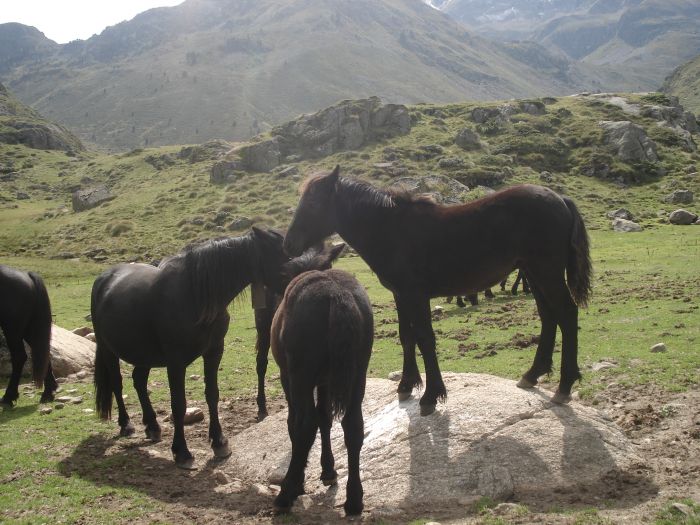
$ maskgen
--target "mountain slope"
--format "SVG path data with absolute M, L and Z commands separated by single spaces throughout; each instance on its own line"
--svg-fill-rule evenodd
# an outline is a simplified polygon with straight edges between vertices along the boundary
M 663 87 L 663 91 L 677 97 L 686 108 L 700 115 L 700 54 L 694 59 L 675 70 L 665 81 Z
M 672 69 L 700 53 L 700 2 L 696 0 L 567 0 L 536 1 L 515 0 L 447 0 L 433 5 L 478 32 L 487 36 L 521 40 L 532 40 L 555 52 L 563 52 L 568 58 L 595 66 L 616 69 L 620 75 L 613 89 L 645 90 L 656 89 Z
M 527 50 L 548 65 L 542 69 L 524 64 L 512 50 L 470 34 L 449 18 L 417 0 L 259 0 L 189 0 L 177 7 L 153 9 L 90 39 L 61 46 L 48 57 L 24 63 L 1 75 L 11 89 L 25 102 L 77 131 L 84 140 L 121 150 L 145 145 L 198 142 L 213 138 L 243 139 L 300 113 L 311 111 L 345 98 L 377 95 L 391 102 L 449 101 L 516 97 L 564 93 L 601 87 L 602 79 L 541 48 Z
M 4 86 L 0 83 L 0 143 L 11 144 L 22 144 L 31 148 L 53 150 L 61 150 L 72 152 L 83 150 L 83 145 L 73 134 L 61 126 L 46 120 L 39 113 L 16 100 Z

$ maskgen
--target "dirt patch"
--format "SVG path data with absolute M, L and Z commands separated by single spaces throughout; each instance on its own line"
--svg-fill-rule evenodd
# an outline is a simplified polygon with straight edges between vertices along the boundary
M 572 512 L 596 507 L 598 515 L 618 523 L 641 523 L 650 521 L 669 500 L 692 499 L 700 502 L 700 387 L 681 394 L 669 394 L 653 386 L 627 387 L 613 384 L 596 396 L 597 408 L 603 410 L 621 427 L 644 461 L 632 476 L 614 476 L 576 493 L 563 486 L 548 497 L 515 502 L 525 506 L 500 507 L 495 510 L 481 510 L 477 501 L 461 508 L 462 520 L 444 519 L 455 514 L 455 509 L 415 506 L 409 513 L 380 515 L 368 508 L 359 521 L 363 523 L 402 523 L 421 518 L 443 519 L 442 524 L 477 522 L 489 514 L 502 515 L 510 523 L 572 523 Z M 340 522 L 343 518 L 342 508 L 330 508 L 322 501 L 303 495 L 294 507 L 294 517 L 277 516 L 270 509 L 277 487 L 248 484 L 223 472 L 223 463 L 213 458 L 207 439 L 207 426 L 205 422 L 185 428 L 188 443 L 197 459 L 199 469 L 191 472 L 177 470 L 170 456 L 172 429 L 167 423 L 163 424 L 163 441 L 154 445 L 141 437 L 141 429 L 137 427 L 137 437 L 128 439 L 95 435 L 88 437 L 59 462 L 59 471 L 66 476 L 77 475 L 99 485 L 127 487 L 147 495 L 160 503 L 161 511 L 141 517 L 137 522 L 169 522 L 265 524 L 290 523 L 312 524 Z M 255 424 L 257 411 L 254 398 L 222 402 L 221 420 L 225 433 L 230 437 Z M 118 511 L 123 502 L 103 498 L 99 504 Z M 270 413 L 274 413 L 285 407 L 281 398 L 269 402 Z M 533 484 L 540 474 L 534 473 Z

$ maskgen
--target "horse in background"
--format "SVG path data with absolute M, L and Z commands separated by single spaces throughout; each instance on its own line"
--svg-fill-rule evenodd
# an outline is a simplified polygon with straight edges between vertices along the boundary
M 267 369 L 270 344 L 270 333 L 273 317 L 282 298 L 282 293 L 271 288 L 264 287 L 264 306 L 255 308 L 254 313 L 257 336 L 256 341 L 256 370 L 258 378 L 258 388 L 256 400 L 258 408 L 258 422 L 268 415 L 266 403 L 265 388 L 265 377 Z M 340 255 L 345 247 L 345 243 L 326 249 L 321 246 L 312 248 L 300 256 L 285 263 L 282 271 L 284 289 L 294 277 L 306 271 L 331 269 L 332 264 Z
M 34 272 L 27 272 L 0 264 L 0 328 L 4 334 L 11 357 L 12 371 L 5 393 L 0 400 L 1 404 L 12 406 L 19 397 L 18 387 L 22 371 L 27 360 L 24 341 L 30 346 L 33 366 L 32 372 L 33 380 L 38 388 L 44 387 L 40 400 L 41 404 L 52 401 L 58 386 L 51 367 L 50 356 L 50 345 L 52 320 L 50 300 L 42 278 Z
M 517 295 L 520 283 L 522 282 L 523 292 L 527 294 L 531 293 L 527 279 L 522 270 L 518 270 L 516 278 L 512 286 L 511 291 L 511 295 Z M 465 297 L 473 307 L 478 305 L 478 294 L 471 294 Z M 493 299 L 496 298 L 490 288 L 484 289 L 484 296 L 488 299 Z M 463 308 L 466 306 L 462 297 L 458 295 L 455 303 L 458 307 Z M 508 277 L 505 277 L 500 283 L 501 291 L 505 291 Z M 448 304 L 452 302 L 454 296 L 449 296 L 445 299 Z
M 331 449 L 330 432 L 333 419 L 340 416 L 348 457 L 348 477 L 344 509 L 347 515 L 361 514 L 363 507 L 363 491 L 359 470 L 359 459 L 364 437 L 364 425 L 361 405 L 364 397 L 367 370 L 373 342 L 373 317 L 370 300 L 366 292 L 353 276 L 343 271 L 333 269 L 325 271 L 312 271 L 300 274 L 289 284 L 272 323 L 271 339 L 273 356 L 280 368 L 282 383 L 289 407 L 288 418 L 288 429 L 292 446 L 292 457 L 279 494 L 274 503 L 277 510 L 288 511 L 299 494 L 304 494 L 304 473 L 310 449 L 320 427 L 321 441 L 322 482 L 327 486 L 337 483 L 334 457 Z
M 552 400 L 558 403 L 569 402 L 573 383 L 581 378 L 577 361 L 578 339 L 578 307 L 587 304 L 592 270 L 587 232 L 582 218 L 573 201 L 541 186 L 528 185 L 514 186 L 462 205 L 443 206 L 429 200 L 404 193 L 382 191 L 365 182 L 340 176 L 338 166 L 332 172 L 313 176 L 305 181 L 300 201 L 285 237 L 285 250 L 291 254 L 296 254 L 336 232 L 362 257 L 384 286 L 394 294 L 399 322 L 399 335 L 403 350 L 403 374 L 398 386 L 399 398 L 407 398 L 422 382 L 416 362 L 415 345 L 420 348 L 425 365 L 426 387 L 420 402 L 422 415 L 432 414 L 438 400 L 447 396 L 436 356 L 436 341 L 431 322 L 430 298 L 452 295 L 469 295 L 493 286 L 514 268 L 521 268 L 529 278 L 542 325 L 539 344 L 533 364 L 517 384 L 524 388 L 534 387 L 541 375 L 550 373 L 557 326 L 562 331 L 562 362 L 559 386 Z
M 147 264 L 120 264 L 106 271 L 96 279 L 92 291 L 91 309 L 97 344 L 95 363 L 96 410 L 101 418 L 110 419 L 113 394 L 118 406 L 120 434 L 127 437 L 135 431 L 124 405 L 119 358 L 135 366 L 131 376 L 142 407 L 147 437 L 155 442 L 161 439 L 161 430 L 147 392 L 149 370 L 154 367 L 166 367 L 170 390 L 174 437 L 171 447 L 177 467 L 193 469 L 194 459 L 187 446 L 184 434 L 185 396 L 185 369 L 199 356 L 203 357 L 206 401 L 209 409 L 209 440 L 216 457 L 227 457 L 231 453 L 218 418 L 218 370 L 224 348 L 224 339 L 229 327 L 228 304 L 250 283 L 261 283 L 281 293 L 285 283 L 281 273 L 282 266 L 290 259 L 282 249 L 283 238 L 279 233 L 254 228 L 249 234 L 241 237 L 212 240 L 193 247 L 163 261 L 158 268 Z

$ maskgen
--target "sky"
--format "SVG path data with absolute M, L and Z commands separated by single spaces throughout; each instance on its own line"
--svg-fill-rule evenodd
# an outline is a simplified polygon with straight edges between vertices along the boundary
M 0 23 L 16 22 L 35 27 L 50 39 L 60 43 L 65 43 L 78 39 L 86 39 L 101 32 L 107 27 L 132 18 L 136 15 L 153 7 L 180 5 L 184 0 L 0 0 Z

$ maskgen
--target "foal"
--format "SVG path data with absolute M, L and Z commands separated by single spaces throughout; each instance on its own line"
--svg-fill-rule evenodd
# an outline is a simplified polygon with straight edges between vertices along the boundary
M 337 480 L 330 440 L 330 431 L 333 417 L 341 417 L 348 457 L 348 477 L 344 507 L 347 515 L 361 514 L 363 507 L 363 492 L 359 471 L 359 457 L 364 438 L 362 409 L 367 371 L 373 340 L 373 319 L 370 301 L 364 288 L 348 273 L 333 269 L 322 272 L 312 271 L 301 274 L 290 283 L 273 320 L 271 336 L 273 356 L 280 368 L 282 383 L 289 406 L 288 429 L 292 445 L 292 457 L 279 494 L 275 500 L 275 507 L 283 512 L 289 510 L 297 496 L 304 493 L 304 472 L 310 450 L 320 426 L 322 451 L 321 456 L 322 473 L 321 479 L 325 485 L 335 484 Z M 314 388 L 318 396 L 314 403 Z

